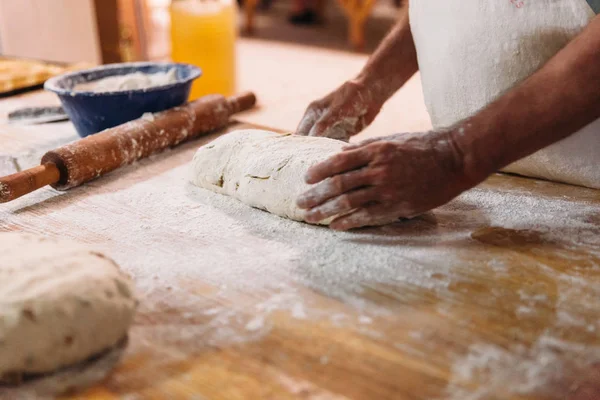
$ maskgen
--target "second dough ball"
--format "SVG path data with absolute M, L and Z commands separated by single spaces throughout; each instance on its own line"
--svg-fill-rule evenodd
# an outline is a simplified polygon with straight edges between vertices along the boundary
M 82 362 L 118 347 L 125 341 L 137 305 L 131 281 L 112 260 L 97 251 L 70 241 L 17 233 L 0 233 L 0 381 L 19 381 L 30 376 L 49 374 Z

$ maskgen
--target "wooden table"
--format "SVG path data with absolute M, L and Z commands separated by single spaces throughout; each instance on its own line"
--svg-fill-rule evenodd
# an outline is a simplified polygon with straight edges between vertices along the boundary
M 106 381 L 73 398 L 80 399 L 446 399 L 451 400 L 544 399 L 600 400 L 600 191 L 497 174 L 448 205 L 416 219 L 382 228 L 342 233 L 285 220 L 190 186 L 184 175 L 196 147 L 216 136 L 210 136 L 139 163 L 65 194 L 46 189 L 0 207 L 0 231 L 23 231 L 73 238 L 104 250 L 135 278 L 141 303 L 124 361 Z M 23 128 L 0 127 L 0 172 L 29 166 L 41 152 L 76 137 L 70 123 Z M 0 114 L 18 101 L 0 102 Z M 237 123 L 229 129 L 248 127 Z

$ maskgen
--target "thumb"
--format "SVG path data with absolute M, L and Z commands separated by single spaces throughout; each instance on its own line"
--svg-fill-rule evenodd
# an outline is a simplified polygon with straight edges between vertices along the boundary
M 350 138 L 357 133 L 357 126 L 359 122 L 359 118 L 345 116 L 345 117 L 329 113 L 323 116 L 313 127 L 309 132 L 309 136 L 318 136 L 331 138 L 348 142 Z
M 389 139 L 390 138 L 383 136 L 385 137 L 376 137 L 370 138 L 354 143 L 349 144 L 343 147 L 343 151 L 356 149 L 378 141 Z
M 296 130 L 296 135 L 304 136 L 308 136 L 309 133 L 321 116 L 319 109 L 311 105 L 307 109 L 298 126 Z

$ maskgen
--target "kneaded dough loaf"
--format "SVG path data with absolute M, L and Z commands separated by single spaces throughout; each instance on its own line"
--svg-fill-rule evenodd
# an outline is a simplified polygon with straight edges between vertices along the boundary
M 246 204 L 292 220 L 304 221 L 304 211 L 295 206 L 298 196 L 310 187 L 304 181 L 307 170 L 315 164 L 325 160 L 342 149 L 344 142 L 326 138 L 278 134 L 273 132 L 258 130 L 240 130 L 225 135 L 200 148 L 193 157 L 191 181 L 198 186 L 219 193 L 231 196 Z M 327 224 L 329 219 L 320 223 Z
M 112 260 L 102 254 L 84 246 L 69 241 L 18 233 L 0 233 L 0 377 L 12 374 L 32 374 L 51 373 L 61 368 L 81 362 L 118 344 L 126 335 L 132 320 L 137 303 L 134 295 L 131 281 Z

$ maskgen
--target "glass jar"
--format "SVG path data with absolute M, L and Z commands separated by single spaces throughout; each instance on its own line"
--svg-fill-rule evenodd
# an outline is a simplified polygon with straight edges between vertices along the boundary
M 190 96 L 190 100 L 209 94 L 221 94 L 227 96 L 234 94 L 236 90 L 236 76 L 235 43 L 237 36 L 237 2 L 230 0 L 173 0 L 170 8 L 172 57 L 173 61 L 192 64 L 201 68 L 203 75 L 193 84 Z

